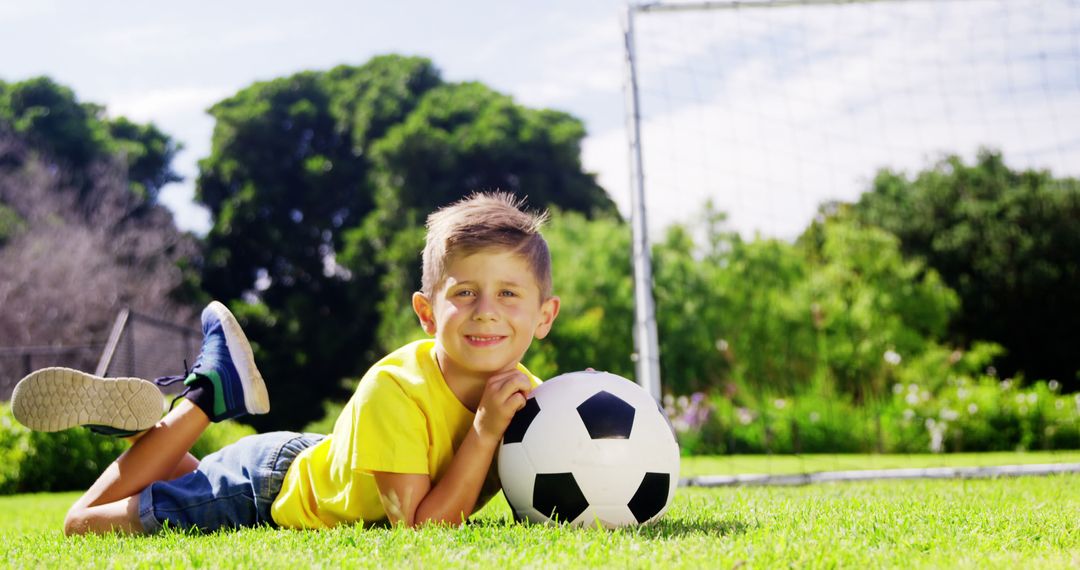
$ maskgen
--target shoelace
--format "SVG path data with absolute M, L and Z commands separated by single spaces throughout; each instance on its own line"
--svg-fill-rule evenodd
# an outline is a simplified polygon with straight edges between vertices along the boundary
M 184 375 L 157 377 L 152 382 L 159 387 L 166 387 L 185 380 L 190 376 L 192 369 L 188 367 L 187 359 L 184 359 Z M 192 390 L 193 386 L 189 385 L 171 401 L 169 408 L 170 412 L 174 408 L 176 403 Z M 199 365 L 197 360 L 196 365 Z

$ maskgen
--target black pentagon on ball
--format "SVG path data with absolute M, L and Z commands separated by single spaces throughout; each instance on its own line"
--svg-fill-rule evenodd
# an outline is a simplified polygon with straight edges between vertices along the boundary
M 632 430 L 635 412 L 635 408 L 611 392 L 601 391 L 590 397 L 577 407 L 578 414 L 589 433 L 592 439 L 629 439 Z
M 577 518 L 588 507 L 588 503 L 572 473 L 552 473 L 548 474 L 537 474 L 535 479 L 532 504 L 534 508 L 548 518 L 562 522 L 570 522 Z
M 638 523 L 643 523 L 651 518 L 661 511 L 667 503 L 670 481 L 670 475 L 666 473 L 647 472 L 634 495 L 629 502 L 628 506 Z
M 532 422 L 540 411 L 539 404 L 535 398 L 530 398 L 526 400 L 526 405 L 514 415 L 504 434 L 503 444 L 516 443 L 520 443 L 523 439 L 525 434 Z

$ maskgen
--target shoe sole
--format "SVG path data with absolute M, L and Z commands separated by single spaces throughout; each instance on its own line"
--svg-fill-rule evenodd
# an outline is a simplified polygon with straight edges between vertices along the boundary
M 135 432 L 151 428 L 161 419 L 165 400 L 156 386 L 148 381 L 136 378 L 104 378 L 68 368 L 45 368 L 27 375 L 16 386 L 12 394 L 11 409 L 15 419 L 32 430 L 48 432 L 59 431 L 79 426 L 100 425 Z
M 237 369 L 243 387 L 245 404 L 248 413 L 255 414 L 264 414 L 269 412 L 270 407 L 268 395 L 265 383 L 256 365 L 250 343 L 242 329 L 232 313 L 221 302 L 213 301 L 206 307 L 211 310 L 221 323 L 224 332 L 229 353 L 234 365 Z

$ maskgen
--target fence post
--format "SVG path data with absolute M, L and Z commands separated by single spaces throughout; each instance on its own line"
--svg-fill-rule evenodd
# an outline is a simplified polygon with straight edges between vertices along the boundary
M 130 312 L 125 306 L 118 314 L 107 342 L 95 371 L 95 375 L 103 377 L 105 376 L 111 363 L 121 336 L 126 326 Z

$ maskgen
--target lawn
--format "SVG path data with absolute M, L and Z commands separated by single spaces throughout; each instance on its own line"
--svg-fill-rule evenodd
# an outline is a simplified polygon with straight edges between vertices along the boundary
M 69 493 L 0 497 L 0 559 L 9 567 L 232 567 L 285 568 L 308 567 L 462 567 L 475 568 L 561 567 L 766 568 L 786 567 L 1005 568 L 1029 567 L 1080 568 L 1080 474 L 988 480 L 931 480 L 828 484 L 800 487 L 682 488 L 664 519 L 655 526 L 620 530 L 554 528 L 513 523 L 505 502 L 497 499 L 463 528 L 428 527 L 421 530 L 349 527 L 320 532 L 250 529 L 206 535 L 167 533 L 153 537 L 85 537 L 66 539 L 59 533 L 64 511 L 77 494 Z M 1032 455 L 1005 454 L 964 465 L 1046 462 L 1053 460 L 1022 461 Z M 953 465 L 910 455 L 904 466 Z M 690 472 L 712 459 L 688 460 L 685 470 Z M 875 459 L 863 457 L 869 468 L 883 468 Z M 1057 460 L 1076 460 L 1066 455 Z

